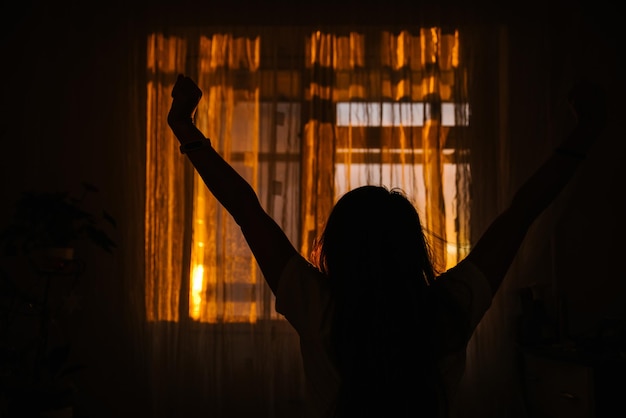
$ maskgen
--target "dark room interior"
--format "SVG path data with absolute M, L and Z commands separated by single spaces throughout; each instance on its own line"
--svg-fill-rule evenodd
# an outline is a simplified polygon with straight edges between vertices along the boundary
M 177 72 L 201 73 L 202 40 L 205 33 L 267 33 L 289 45 L 297 43 L 301 33 L 358 33 L 380 29 L 395 33 L 433 27 L 458 35 L 468 61 L 463 62 L 472 119 L 468 133 L 451 137 L 481 144 L 471 158 L 470 230 L 468 238 L 470 246 L 522 183 L 556 145 L 561 133 L 560 101 L 574 82 L 584 77 L 602 85 L 608 95 L 608 124 L 568 187 L 531 228 L 502 286 L 469 345 L 466 371 L 453 414 L 454 418 L 614 417 L 626 415 L 626 277 L 619 264 L 626 253 L 623 191 L 625 143 L 619 124 L 624 107 L 623 43 L 617 6 L 607 2 L 512 2 L 414 1 L 256 2 L 243 0 L 96 2 L 26 0 L 1 6 L 2 82 L 0 132 L 2 137 L 0 231 L 10 226 L 24 192 L 59 192 L 83 199 L 83 208 L 97 216 L 99 232 L 94 242 L 75 247 L 74 261 L 61 267 L 32 267 L 37 261 L 3 248 L 0 280 L 2 371 L 0 418 L 25 417 L 111 418 L 236 417 L 283 418 L 301 416 L 303 381 L 297 336 L 273 310 L 272 300 L 264 286 L 254 287 L 255 297 L 266 304 L 250 310 L 250 321 L 237 316 L 193 317 L 190 298 L 178 298 L 194 285 L 180 279 L 164 292 L 161 265 L 174 270 L 193 263 L 189 227 L 163 237 L 151 231 L 161 221 L 158 205 L 164 201 L 180 221 L 192 212 L 189 203 L 198 194 L 189 187 L 175 197 L 157 195 L 154 177 L 164 176 L 160 160 L 152 158 L 152 139 L 163 137 L 169 94 Z M 55 336 L 42 322 L 31 302 L 18 296 L 39 286 L 61 304 L 58 311 L 45 312 L 53 326 L 63 328 L 62 343 L 71 341 L 67 364 L 79 366 L 71 372 L 72 402 L 66 416 L 27 412 L 53 400 L 34 394 L 19 396 L 12 391 L 17 365 L 31 358 L 20 349 L 45 335 L 51 345 Z M 182 174 L 167 187 L 189 186 L 193 172 L 177 154 L 169 163 Z M 285 206 L 286 219 L 294 219 L 296 231 L 307 216 Z M 247 152 L 241 152 L 242 170 L 264 165 L 249 161 Z M 165 59 L 165 45 L 187 42 Z M 298 197 L 305 182 L 297 179 L 292 192 Z M 288 187 L 275 181 L 275 194 Z M 34 208 L 46 213 L 41 200 Z

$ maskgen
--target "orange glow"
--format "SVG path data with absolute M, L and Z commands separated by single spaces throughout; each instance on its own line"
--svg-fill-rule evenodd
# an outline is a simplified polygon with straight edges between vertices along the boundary
M 204 274 L 204 266 L 200 265 L 195 265 L 192 269 L 190 292 L 190 301 L 189 314 L 192 319 L 196 320 L 200 320 L 200 310 L 203 297 L 204 282 L 203 278 Z
M 452 66 L 456 69 L 459 65 L 459 58 L 460 60 L 459 53 L 459 33 L 457 29 L 454 33 L 454 42 L 452 50 Z

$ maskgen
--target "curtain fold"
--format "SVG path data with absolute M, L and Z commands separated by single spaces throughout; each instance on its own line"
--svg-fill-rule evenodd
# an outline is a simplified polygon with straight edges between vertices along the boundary
M 174 81 L 171 76 L 180 68 L 184 68 L 186 51 L 186 45 L 181 39 L 152 35 L 148 41 L 147 59 L 148 67 L 146 143 L 146 179 L 145 260 L 147 281 L 145 298 L 147 321 L 160 320 L 177 321 L 179 316 L 178 308 L 180 299 L 180 280 L 172 280 L 173 276 L 179 278 L 184 269 L 182 257 L 163 257 L 162 254 L 182 254 L 185 246 L 184 238 L 185 226 L 183 215 L 186 211 L 185 196 L 175 191 L 185 189 L 184 177 L 178 174 L 184 170 L 185 160 L 179 157 L 174 136 L 168 129 L 166 122 L 167 110 L 171 101 L 170 93 Z

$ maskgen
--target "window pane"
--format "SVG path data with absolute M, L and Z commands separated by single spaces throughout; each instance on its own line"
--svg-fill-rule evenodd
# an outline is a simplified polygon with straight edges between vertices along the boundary
M 395 126 L 424 126 L 424 118 L 428 119 L 430 114 L 429 107 L 422 102 L 405 103 L 399 102 L 337 102 L 336 109 L 338 126 L 380 126 L 384 127 Z M 467 126 L 469 122 L 467 117 L 469 110 L 469 104 L 441 103 L 441 116 L 442 126 Z

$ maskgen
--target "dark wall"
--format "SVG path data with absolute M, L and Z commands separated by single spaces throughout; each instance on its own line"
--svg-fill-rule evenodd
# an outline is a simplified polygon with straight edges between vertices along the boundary
M 135 11 L 83 2 L 48 2 L 32 0 L 1 5 L 2 37 L 0 45 L 2 92 L 0 96 L 0 134 L 3 146 L 0 152 L 0 183 L 2 187 L 2 204 L 0 208 L 0 223 L 3 227 L 13 212 L 15 202 L 23 191 L 66 191 L 75 196 L 81 193 L 81 182 L 90 182 L 101 190 L 89 202 L 95 211 L 103 208 L 115 216 L 118 225 L 112 234 L 119 247 L 112 255 L 87 249 L 80 257 L 86 261 L 86 269 L 79 279 L 79 310 L 70 320 L 75 361 L 88 365 L 81 375 L 93 416 L 140 416 L 141 402 L 133 401 L 141 394 L 140 375 L 134 368 L 136 361 L 127 342 L 129 325 L 124 315 L 127 294 L 125 266 L 130 258 L 140 255 L 141 221 L 125 214 L 130 201 L 142 202 L 134 184 L 141 184 L 141 179 L 127 177 L 134 162 L 127 160 L 126 146 L 140 134 L 128 129 L 130 98 L 133 90 L 129 83 L 133 66 L 128 57 L 133 44 L 129 25 Z

